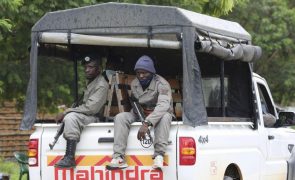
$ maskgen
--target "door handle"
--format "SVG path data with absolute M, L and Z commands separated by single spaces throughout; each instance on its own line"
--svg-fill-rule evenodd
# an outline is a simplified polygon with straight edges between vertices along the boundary
M 268 135 L 268 139 L 271 140 L 275 139 L 275 136 L 271 135 Z
M 98 139 L 98 143 L 113 143 L 114 142 L 114 138 L 112 137 L 101 137 Z

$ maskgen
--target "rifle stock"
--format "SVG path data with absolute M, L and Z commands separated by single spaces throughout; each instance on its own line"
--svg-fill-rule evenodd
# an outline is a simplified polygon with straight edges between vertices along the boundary
M 59 138 L 63 132 L 64 130 L 65 123 L 63 122 L 62 122 L 59 127 L 55 136 L 54 137 L 54 141 L 53 142 L 49 144 L 50 149 L 52 150 Z
M 146 118 L 142 108 L 139 103 L 137 99 L 134 97 L 130 97 L 129 99 L 132 107 L 135 112 L 139 117 L 139 118 L 142 123 L 145 121 L 145 117 Z

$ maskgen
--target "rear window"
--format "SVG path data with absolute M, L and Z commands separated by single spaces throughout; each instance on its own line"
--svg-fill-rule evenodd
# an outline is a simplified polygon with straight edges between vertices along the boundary
M 218 77 L 205 77 L 207 78 L 202 78 L 203 91 L 205 103 L 206 108 L 207 107 L 220 108 L 221 106 L 221 91 L 220 78 Z M 224 80 L 225 96 L 224 101 L 225 99 L 225 106 L 227 106 L 228 98 L 227 99 L 228 89 L 228 78 L 225 78 Z
M 251 71 L 248 63 L 235 60 L 229 61 L 224 61 L 214 56 L 202 53 L 198 53 L 197 56 L 201 71 L 202 79 L 202 87 L 207 114 L 208 117 L 226 117 L 249 118 L 253 118 L 253 99 L 252 88 Z M 223 88 L 221 85 L 223 81 Z

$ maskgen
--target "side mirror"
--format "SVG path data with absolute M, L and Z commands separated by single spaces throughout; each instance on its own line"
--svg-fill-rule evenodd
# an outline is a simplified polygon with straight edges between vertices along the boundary
M 263 119 L 265 128 L 266 127 L 273 127 L 276 122 L 276 117 L 269 113 L 265 113 L 267 114 L 263 114 Z
M 295 113 L 293 112 L 279 112 L 279 118 L 277 122 L 277 125 L 278 127 L 283 126 L 290 126 L 295 125 Z

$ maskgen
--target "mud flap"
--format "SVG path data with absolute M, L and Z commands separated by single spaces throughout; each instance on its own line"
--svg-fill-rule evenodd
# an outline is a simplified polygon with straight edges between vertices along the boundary
M 293 148 L 290 159 L 287 161 L 288 165 L 288 176 L 287 180 L 295 180 L 295 148 Z

